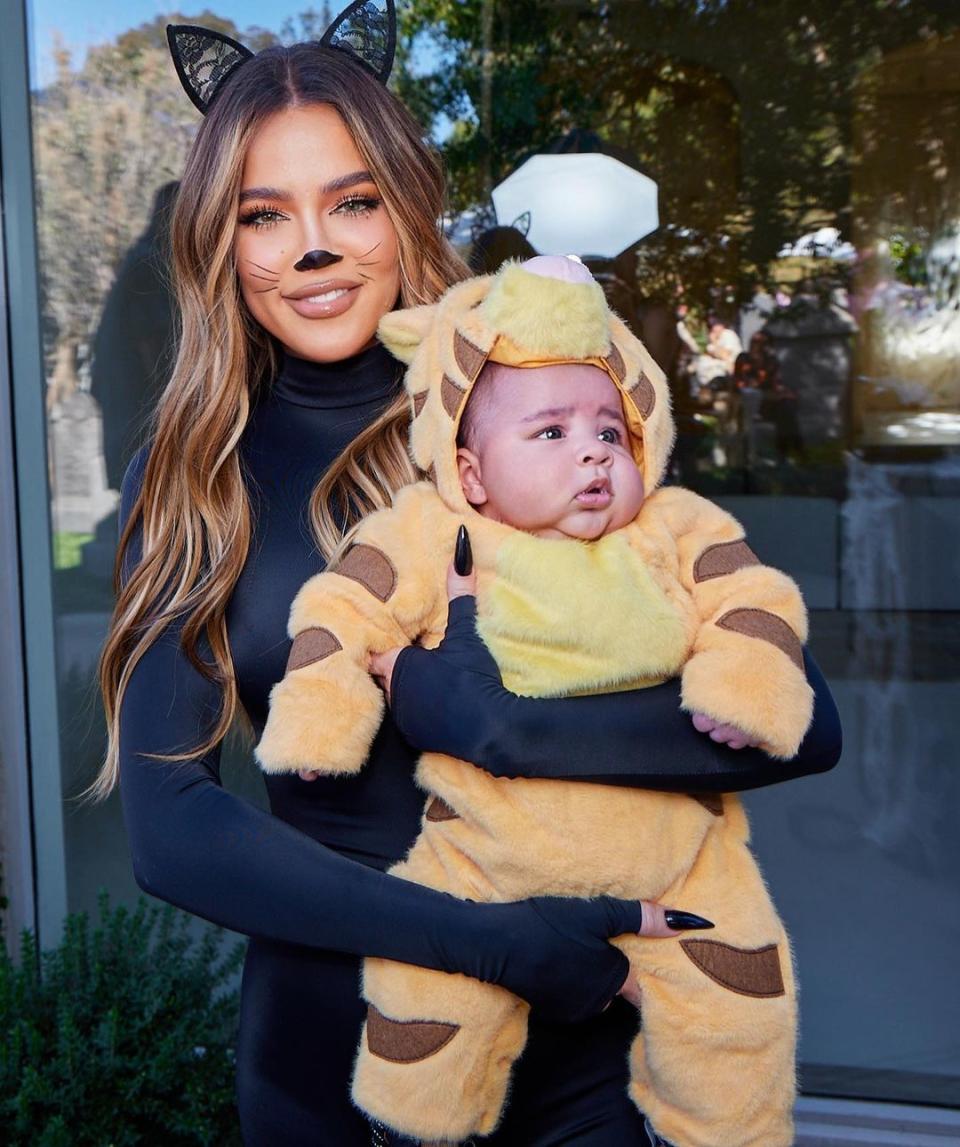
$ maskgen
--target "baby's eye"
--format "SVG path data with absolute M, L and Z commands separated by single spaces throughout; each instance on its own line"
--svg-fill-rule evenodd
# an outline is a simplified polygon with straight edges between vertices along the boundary
M 621 442 L 622 438 L 621 434 L 619 430 L 613 427 L 602 430 L 598 436 L 601 441 L 613 444 L 617 444 Z
M 536 437 L 548 440 L 554 440 L 562 438 L 563 434 L 562 429 L 556 425 L 542 429 Z
M 283 214 L 277 210 L 264 207 L 256 207 L 238 217 L 241 226 L 251 226 L 258 229 L 272 226 L 284 219 Z

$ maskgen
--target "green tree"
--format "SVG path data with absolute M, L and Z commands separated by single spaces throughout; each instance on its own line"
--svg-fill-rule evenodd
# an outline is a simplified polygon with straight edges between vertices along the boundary
M 716 275 L 739 277 L 741 288 L 765 273 L 781 246 L 816 227 L 836 224 L 847 237 L 853 229 L 852 170 L 858 159 L 854 136 L 858 102 L 866 97 L 859 78 L 905 44 L 926 42 L 957 27 L 957 10 L 933 0 L 811 0 L 801 8 L 784 0 L 643 0 L 550 4 L 537 0 L 422 0 L 404 11 L 401 26 L 407 60 L 419 41 L 431 40 L 436 65 L 426 75 L 407 70 L 397 82 L 401 94 L 428 124 L 445 117 L 455 126 L 443 149 L 450 174 L 451 206 L 458 211 L 484 202 L 486 170 L 496 183 L 532 152 L 546 149 L 571 128 L 589 129 L 659 181 L 663 223 L 696 233 L 682 277 L 698 279 L 703 290 Z M 646 243 L 646 269 L 666 282 L 683 247 L 667 228 Z M 482 122 L 485 13 L 494 75 L 489 121 Z

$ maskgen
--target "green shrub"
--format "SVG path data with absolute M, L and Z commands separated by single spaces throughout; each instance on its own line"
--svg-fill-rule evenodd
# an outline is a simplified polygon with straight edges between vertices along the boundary
M 0 1142 L 7 1147 L 152 1147 L 197 1144 L 225 1147 L 240 1143 L 233 1097 L 234 1045 L 238 1016 L 236 974 L 242 959 L 242 943 L 223 951 L 224 933 L 213 928 L 195 939 L 189 916 L 172 908 L 149 906 L 142 897 L 134 910 L 110 907 L 105 891 L 99 898 L 99 924 L 92 928 L 85 912 L 67 918 L 60 946 L 40 957 L 32 934 L 24 932 L 19 968 L 13 965 L 5 946 L 0 947 Z

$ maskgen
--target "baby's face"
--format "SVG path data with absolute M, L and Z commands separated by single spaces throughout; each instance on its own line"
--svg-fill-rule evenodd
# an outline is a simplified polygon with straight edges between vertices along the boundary
M 535 368 L 496 368 L 494 376 L 479 383 L 491 391 L 484 393 L 470 442 L 458 451 L 461 482 L 467 500 L 483 515 L 541 537 L 593 540 L 625 525 L 637 515 L 644 497 L 642 476 L 633 456 L 617 387 L 601 368 L 582 364 L 561 364 Z

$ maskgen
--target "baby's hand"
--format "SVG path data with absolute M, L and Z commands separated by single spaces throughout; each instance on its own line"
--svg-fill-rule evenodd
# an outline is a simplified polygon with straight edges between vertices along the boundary
M 702 733 L 708 733 L 715 742 L 728 745 L 731 749 L 739 750 L 745 747 L 756 747 L 760 744 L 759 740 L 735 726 L 721 723 L 702 713 L 697 712 L 692 714 L 692 720 L 696 729 Z

